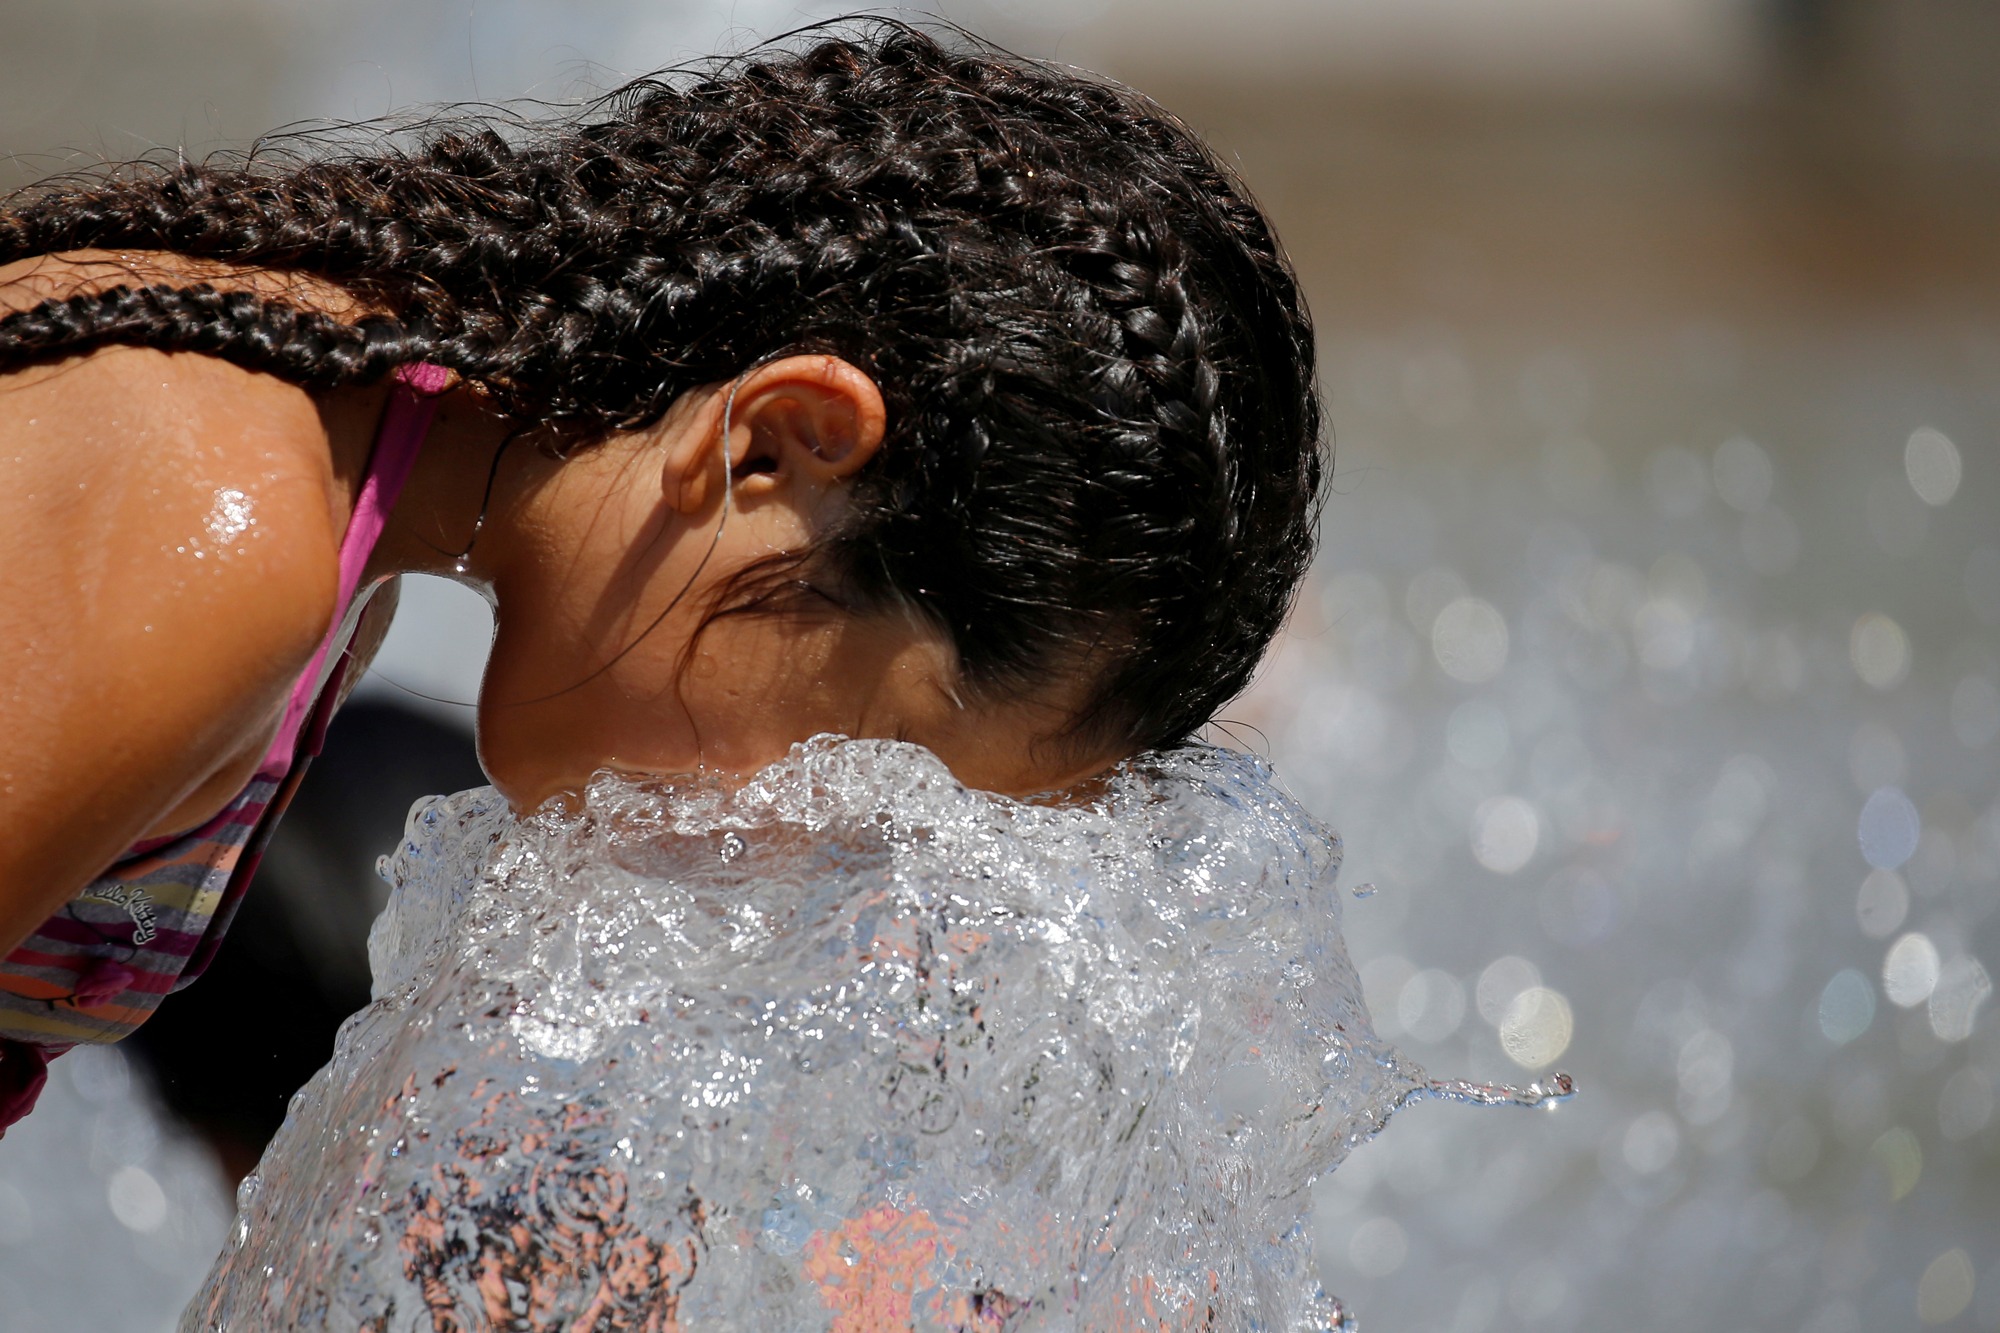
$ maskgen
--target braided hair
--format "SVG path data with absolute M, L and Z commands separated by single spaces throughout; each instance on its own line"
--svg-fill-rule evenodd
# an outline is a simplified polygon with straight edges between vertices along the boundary
M 797 565 L 846 606 L 912 606 L 951 635 L 965 686 L 1009 698 L 1081 667 L 1091 683 L 1068 738 L 1143 748 L 1183 741 L 1247 684 L 1310 559 L 1322 466 L 1312 330 L 1294 277 L 1257 206 L 1188 130 L 1132 91 L 883 21 L 675 75 L 637 81 L 559 123 L 450 118 L 360 152 L 147 165 L 33 187 L 0 207 L 0 262 L 82 248 L 157 249 L 226 264 L 317 275 L 355 294 L 374 313 L 347 319 L 209 284 L 128 286 L 51 301 L 0 319 L 0 369 L 116 343 L 205 352 L 317 391 L 369 384 L 413 360 L 449 366 L 514 421 L 584 439 L 655 422 L 678 396 L 780 354 L 831 352 L 870 373 L 890 408 L 885 444 L 856 479 L 849 513 Z

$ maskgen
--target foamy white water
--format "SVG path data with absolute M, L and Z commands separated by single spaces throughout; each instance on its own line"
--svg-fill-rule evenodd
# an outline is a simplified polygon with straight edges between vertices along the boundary
M 665 788 L 600 777 L 582 813 L 514 819 L 490 789 L 420 803 L 386 872 L 394 894 L 371 939 L 376 1000 L 354 1018 L 243 1191 L 234 1236 L 182 1327 L 709 1329 L 1326 1329 L 1344 1318 L 1316 1281 L 1308 1188 L 1415 1092 L 1438 1091 L 1374 1034 L 1340 935 L 1339 839 L 1282 792 L 1260 760 L 1196 747 L 1127 765 L 1090 804 L 1036 807 L 964 790 L 920 747 L 819 738 L 733 794 L 713 784 Z

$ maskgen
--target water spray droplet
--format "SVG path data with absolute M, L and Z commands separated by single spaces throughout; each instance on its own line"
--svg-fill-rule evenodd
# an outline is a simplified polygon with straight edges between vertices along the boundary
M 1577 1093 L 1573 1079 L 1567 1073 L 1555 1072 L 1522 1088 L 1504 1084 L 1484 1084 L 1458 1079 L 1436 1079 L 1413 1090 L 1408 1100 L 1434 1099 L 1486 1106 L 1512 1105 L 1533 1108 L 1550 1109 L 1568 1100 Z
M 735 860 L 747 850 L 747 845 L 744 839 L 733 831 L 724 834 L 721 841 L 720 858 L 726 862 Z
M 1374 896 L 1378 891 L 1377 885 L 1372 882 L 1364 882 L 1354 886 L 1351 891 L 1353 897 L 1357 899 L 1366 899 Z

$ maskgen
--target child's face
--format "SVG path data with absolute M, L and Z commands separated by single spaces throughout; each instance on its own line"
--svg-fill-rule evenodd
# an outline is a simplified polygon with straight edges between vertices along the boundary
M 949 638 L 926 622 L 893 614 L 858 616 L 816 599 L 784 612 L 709 617 L 715 598 L 735 573 L 776 554 L 800 549 L 840 515 L 850 479 L 881 443 L 884 417 L 880 394 L 864 373 L 834 358 L 814 356 L 771 362 L 739 380 L 728 414 L 733 486 L 724 516 L 720 444 L 728 386 L 686 395 L 657 427 L 604 440 L 559 463 L 528 450 L 507 464 L 472 571 L 490 582 L 497 601 L 497 631 L 479 706 L 479 752 L 490 777 L 519 809 L 580 788 L 598 768 L 677 775 L 699 770 L 748 775 L 818 732 L 908 739 L 928 746 L 971 786 L 1021 795 L 1066 786 L 1111 764 L 1119 755 L 1080 756 L 1048 742 L 1081 700 L 1082 681 L 1055 681 L 1043 698 L 997 704 L 961 697 Z

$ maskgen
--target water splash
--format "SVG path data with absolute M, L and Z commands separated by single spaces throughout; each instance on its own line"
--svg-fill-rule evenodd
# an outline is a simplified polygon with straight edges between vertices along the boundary
M 182 1328 L 875 1329 L 1352 1329 L 1352 1318 L 1315 1282 L 1307 1187 L 1412 1098 L 1545 1102 L 1551 1093 L 1432 1083 L 1373 1034 L 1339 931 L 1339 840 L 1277 789 L 1261 760 L 1191 748 L 1124 766 L 1090 805 L 1036 806 L 968 792 L 919 747 L 820 738 L 738 790 L 597 780 L 580 813 L 513 818 L 491 789 L 421 802 L 385 872 L 394 892 L 369 941 L 375 1000 L 343 1027 L 332 1062 L 307 1086 L 240 1199 L 237 1229 Z
M 1482 1106 L 1516 1106 L 1534 1109 L 1552 1109 L 1571 1099 L 1577 1093 L 1573 1079 L 1566 1073 L 1557 1072 L 1550 1075 L 1547 1082 L 1536 1081 L 1523 1088 L 1502 1084 L 1486 1084 L 1454 1079 L 1431 1080 L 1410 1091 L 1404 1099 L 1403 1105 L 1420 1100 L 1439 1100 Z

